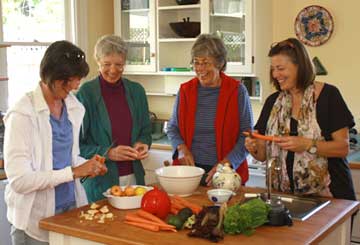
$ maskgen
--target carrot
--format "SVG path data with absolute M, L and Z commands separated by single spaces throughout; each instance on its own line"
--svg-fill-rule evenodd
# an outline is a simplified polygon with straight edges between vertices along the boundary
M 279 140 L 279 137 L 275 136 L 264 135 L 254 132 L 243 132 L 244 135 L 248 137 L 252 137 L 254 138 L 263 140 L 268 141 L 275 141 L 275 142 Z
M 179 211 L 178 209 L 177 209 L 173 206 L 171 206 L 170 213 L 173 213 L 171 214 L 177 215 Z
M 96 160 L 103 164 L 105 163 L 106 158 L 97 154 L 96 153 L 95 158 Z
M 167 226 L 167 223 L 161 219 L 154 215 L 144 210 L 140 209 L 138 210 L 137 210 L 136 214 L 141 217 L 155 222 L 161 224 L 166 224 Z
M 124 221 L 124 223 L 138 227 L 151 231 L 158 231 L 160 230 L 159 226 L 149 224 L 141 223 L 134 222 L 128 221 Z
M 159 226 L 160 229 L 175 229 L 176 227 L 172 225 L 166 224 L 160 224 L 156 222 L 148 220 L 144 218 L 140 217 L 134 213 L 127 213 L 125 216 L 125 220 L 127 221 L 139 223 L 144 223 L 148 224 L 155 225 Z
M 198 214 L 202 209 L 203 208 L 198 205 L 193 203 L 192 203 L 177 195 L 174 195 L 173 198 L 174 198 L 183 205 L 189 208 L 194 212 L 192 213 Z
M 175 229 L 171 228 L 168 228 L 160 227 L 160 230 L 169 231 L 177 232 L 178 231 L 174 228 Z
M 171 206 L 177 209 L 181 209 L 185 208 L 185 205 L 184 205 L 175 199 L 173 198 L 171 198 Z

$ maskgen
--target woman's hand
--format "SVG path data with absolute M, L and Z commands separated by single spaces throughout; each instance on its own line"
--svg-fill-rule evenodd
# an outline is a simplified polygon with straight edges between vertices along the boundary
M 137 158 L 138 160 L 142 160 L 148 157 L 149 155 L 148 151 L 149 149 L 148 145 L 141 142 L 138 142 L 134 144 L 134 149 L 138 152 L 138 156 Z
M 138 159 L 138 155 L 139 155 L 138 151 L 134 148 L 129 146 L 122 145 L 118 145 L 110 150 L 108 154 L 109 159 L 115 161 L 132 161 Z
M 194 159 L 192 154 L 189 150 L 185 144 L 179 144 L 177 148 L 179 153 L 179 157 L 178 158 L 181 165 L 185 165 L 194 166 L 195 164 Z
M 215 165 L 207 174 L 206 180 L 205 180 L 207 184 L 207 186 L 211 186 L 212 182 L 213 175 L 217 172 L 217 168 L 219 164 L 229 163 L 231 168 L 232 166 L 232 165 L 229 159 L 225 158 L 219 163 L 215 164 Z
M 94 177 L 99 175 L 103 175 L 108 171 L 106 165 L 96 160 L 96 158 L 95 156 L 90 159 L 79 166 L 75 167 L 72 168 L 74 178 L 78 178 L 87 176 Z
M 302 152 L 306 151 L 310 148 L 312 143 L 312 139 L 306 138 L 299 136 L 282 136 L 284 137 L 279 137 L 278 141 L 276 143 L 283 149 L 288 151 L 297 152 Z
M 261 161 L 265 161 L 266 159 L 266 142 L 263 140 L 253 138 L 250 136 L 249 136 L 245 138 L 245 142 L 244 145 L 248 152 L 257 160 Z M 258 131 L 253 131 L 256 132 Z
M 256 155 L 258 150 L 257 143 L 257 139 L 249 137 L 246 137 L 245 140 L 245 147 L 250 154 L 254 156 L 255 155 Z

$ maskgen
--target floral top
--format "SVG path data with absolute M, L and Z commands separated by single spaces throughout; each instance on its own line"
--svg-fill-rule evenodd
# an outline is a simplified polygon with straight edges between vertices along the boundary
M 315 138 L 328 141 L 332 139 L 330 134 L 344 127 L 351 127 L 355 126 L 353 117 L 339 91 L 335 86 L 325 84 L 318 98 L 311 111 L 305 111 L 301 113 L 314 113 L 312 118 L 316 117 L 316 121 L 308 119 L 320 128 L 320 134 Z M 330 177 L 330 182 L 329 186 L 331 194 L 336 198 L 355 200 L 355 195 L 350 170 L 347 164 L 347 160 L 344 158 L 331 157 L 327 158 L 328 166 L 328 170 Z M 295 168 L 295 153 L 290 151 L 286 155 L 286 164 L 282 163 L 281 170 L 280 183 L 285 178 L 285 183 L 281 185 L 284 190 L 301 194 L 305 194 L 307 187 L 301 189 L 305 192 L 301 192 L 299 187 L 305 187 L 305 182 L 298 180 L 292 191 L 290 179 L 294 179 L 298 175 L 302 175 L 298 167 L 302 167 L 304 160 L 300 159 Z M 267 98 L 259 118 L 255 127 L 262 134 L 268 133 L 267 128 L 269 124 L 275 124 L 275 121 L 270 122 L 270 116 L 276 102 L 281 93 L 275 92 Z M 308 167 L 312 172 L 314 169 L 320 173 L 319 178 L 325 180 L 326 171 L 325 168 L 317 169 L 318 164 L 308 163 Z M 298 119 L 298 124 L 295 129 L 297 134 L 305 136 L 306 127 L 302 129 L 301 116 Z M 286 119 L 286 126 L 277 130 L 282 133 L 289 133 L 291 119 Z M 279 176 L 273 165 L 273 177 L 276 181 L 272 184 L 274 188 L 279 188 L 278 181 Z M 267 157 L 277 157 L 281 158 L 285 153 L 279 153 L 275 152 Z M 310 181 L 316 184 L 316 178 Z M 276 169 L 280 169 L 278 163 Z M 287 178 L 289 184 L 285 184 Z M 287 169 L 292 169 L 289 173 Z M 291 118 L 289 113 L 287 117 Z M 280 117 L 285 118 L 284 115 Z M 284 125 L 285 121 L 281 124 Z M 316 135 L 309 137 L 312 138 Z

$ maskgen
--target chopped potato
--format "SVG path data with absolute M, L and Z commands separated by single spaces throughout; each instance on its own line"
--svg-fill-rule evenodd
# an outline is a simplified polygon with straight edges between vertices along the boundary
M 101 206 L 99 204 L 93 203 L 92 203 L 90 207 L 90 209 L 97 209 Z

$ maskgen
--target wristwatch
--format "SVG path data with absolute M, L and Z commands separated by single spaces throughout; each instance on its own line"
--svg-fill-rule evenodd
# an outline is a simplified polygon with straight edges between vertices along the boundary
M 316 139 L 312 139 L 312 143 L 310 147 L 307 151 L 312 154 L 316 154 L 317 152 L 317 141 Z

